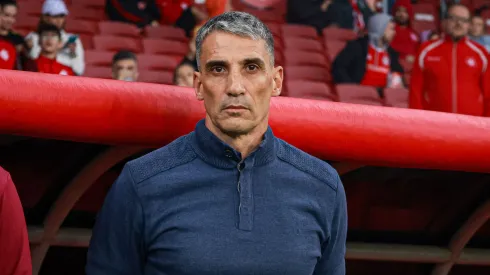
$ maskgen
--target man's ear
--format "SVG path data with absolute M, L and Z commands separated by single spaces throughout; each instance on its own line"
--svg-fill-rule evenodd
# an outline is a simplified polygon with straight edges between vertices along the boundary
M 196 96 L 196 98 L 200 101 L 204 100 L 201 89 L 202 85 L 201 78 L 201 73 L 199 72 L 194 72 L 194 79 L 193 84 Z
M 283 86 L 284 71 L 282 66 L 278 66 L 273 69 L 274 70 L 273 75 L 273 87 L 272 96 L 278 96 L 281 94 Z

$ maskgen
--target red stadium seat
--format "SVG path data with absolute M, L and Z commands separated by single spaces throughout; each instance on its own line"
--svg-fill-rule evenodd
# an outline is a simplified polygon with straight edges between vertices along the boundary
M 283 55 L 281 51 L 275 51 L 274 60 L 275 58 L 275 64 L 276 66 L 280 66 L 284 65 L 284 59 Z
M 325 41 L 340 40 L 346 41 L 355 39 L 357 38 L 357 34 L 351 30 L 334 27 L 328 27 L 322 30 Z
M 70 6 L 71 9 L 70 10 L 74 8 L 85 7 L 96 8 L 100 9 L 104 9 L 106 1 L 107 0 L 81 0 L 83 1 L 77 0 L 73 0 Z
M 87 66 L 85 70 L 84 75 L 86 77 L 99 78 L 108 79 L 112 79 L 112 72 L 110 67 L 97 67 Z
M 409 93 L 407 89 L 401 88 L 388 88 L 384 90 L 384 94 L 386 105 L 389 106 L 401 108 L 408 108 Z
M 26 32 L 28 33 L 36 30 L 39 23 L 39 17 L 29 15 L 27 16 L 19 16 L 19 17 L 14 26 L 14 30 L 21 32 Z
M 340 40 L 331 40 L 333 41 L 329 41 L 325 44 L 327 52 L 328 59 L 332 62 L 334 61 L 336 57 L 343 49 L 347 43 L 346 41 Z
M 289 66 L 294 65 L 304 65 L 317 66 L 325 68 L 329 66 L 324 55 L 320 53 L 314 52 L 303 51 L 293 50 L 284 50 L 285 61 L 285 65 Z
M 143 46 L 145 54 L 153 54 L 174 55 L 183 57 L 188 51 L 188 44 L 183 42 L 160 39 L 143 39 Z
M 104 20 L 105 17 L 105 13 L 103 9 L 96 9 L 85 7 L 78 7 L 70 10 L 70 17 L 74 19 L 82 19 L 94 21 L 100 21 Z
M 112 65 L 112 59 L 115 53 L 111 52 L 104 51 L 90 50 L 86 50 L 85 53 L 85 61 L 88 67 L 89 66 L 94 66 L 101 67 L 99 66 L 111 67 Z
M 413 4 L 412 6 L 414 15 L 415 14 L 423 14 L 436 15 L 437 13 L 437 11 L 436 6 L 430 3 L 419 3 L 417 4 Z
M 141 41 L 137 39 L 133 38 L 126 37 L 110 36 L 104 36 L 98 35 L 93 37 L 95 49 L 103 51 L 113 51 L 126 50 L 131 51 L 139 54 L 142 50 Z
M 139 74 L 138 82 L 156 83 L 161 84 L 172 84 L 173 82 L 173 72 L 163 71 L 140 71 L 140 76 Z
M 310 26 L 291 24 L 285 24 L 287 25 L 282 25 L 282 33 L 284 37 L 299 37 L 313 39 L 317 39 L 318 35 L 316 29 Z
M 89 50 L 94 48 L 94 44 L 93 40 L 92 35 L 84 34 L 80 34 L 79 37 L 80 41 L 81 40 L 84 50 Z
M 26 14 L 36 16 L 40 16 L 42 12 L 42 9 L 43 1 L 20 1 L 17 3 L 18 9 L 18 11 L 19 15 L 24 14 Z
M 325 68 L 314 66 L 287 66 L 285 69 L 285 76 L 288 81 L 293 80 L 304 80 L 322 82 L 327 82 L 327 83 L 331 82 L 331 76 L 329 70 Z
M 374 87 L 364 86 L 352 84 L 340 84 L 336 86 L 338 98 L 340 102 L 358 104 L 383 106 L 382 101 L 379 95 Z
M 247 12 L 252 14 L 264 22 L 276 22 L 280 23 L 284 22 L 284 18 L 283 14 L 275 12 L 275 11 L 262 10 L 252 9 L 244 9 L 243 11 Z
M 273 35 L 278 37 L 282 37 L 282 31 L 281 24 L 272 22 L 270 22 L 266 24 L 269 29 Z
M 420 21 L 414 20 L 416 21 L 413 21 L 411 25 L 412 25 L 413 30 L 420 34 L 421 33 L 428 30 L 438 30 L 436 22 L 432 21 Z
M 164 71 L 169 71 L 173 72 L 179 63 L 176 59 L 169 56 L 159 55 L 143 54 L 137 55 L 139 70 Z
M 98 33 L 98 25 L 95 21 L 76 19 L 72 19 L 68 17 L 66 22 L 65 29 L 68 32 L 78 34 L 85 34 L 94 35 Z
M 301 80 L 291 80 L 286 82 L 287 90 L 287 97 L 304 98 L 322 100 L 335 101 L 335 95 L 331 91 L 328 85 L 324 83 L 318 82 L 312 82 Z
M 318 40 L 314 40 L 305 38 L 289 37 L 283 37 L 283 41 L 284 43 L 285 49 L 290 49 L 301 50 L 310 51 L 323 52 L 324 50 L 322 45 Z
M 157 27 L 150 26 L 146 27 L 145 30 L 146 37 L 150 38 L 154 38 L 172 40 L 187 42 L 188 40 L 183 29 L 177 28 L 172 26 L 168 26 L 163 25 L 159 26 L 155 26 Z
M 127 37 L 140 38 L 141 36 L 141 31 L 135 25 L 127 23 L 120 22 L 106 21 L 102 21 L 98 23 L 98 24 L 101 36 L 102 35 L 122 36 Z

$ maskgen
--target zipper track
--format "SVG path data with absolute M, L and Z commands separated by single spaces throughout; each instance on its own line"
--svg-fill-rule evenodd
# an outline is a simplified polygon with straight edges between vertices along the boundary
M 452 111 L 453 113 L 457 113 L 457 94 L 458 96 L 457 89 L 457 43 L 453 42 L 452 59 Z

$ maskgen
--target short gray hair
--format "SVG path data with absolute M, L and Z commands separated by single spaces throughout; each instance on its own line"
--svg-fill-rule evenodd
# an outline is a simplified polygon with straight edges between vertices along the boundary
M 214 17 L 205 23 L 199 30 L 196 36 L 196 57 L 198 68 L 200 68 L 200 57 L 202 44 L 205 38 L 214 31 L 218 31 L 232 34 L 244 37 L 248 37 L 254 40 L 264 40 L 266 44 L 266 48 L 270 55 L 271 65 L 274 66 L 274 38 L 268 27 L 256 17 L 248 13 L 235 11 L 230 11 Z

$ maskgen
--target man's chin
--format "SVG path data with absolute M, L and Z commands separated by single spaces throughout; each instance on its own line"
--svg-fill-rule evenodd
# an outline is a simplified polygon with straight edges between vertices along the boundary
M 229 117 L 225 119 L 224 119 L 219 122 L 219 127 L 222 132 L 230 136 L 238 136 L 243 135 L 248 133 L 254 128 L 252 124 L 253 124 L 251 120 L 243 118 L 244 117 Z

